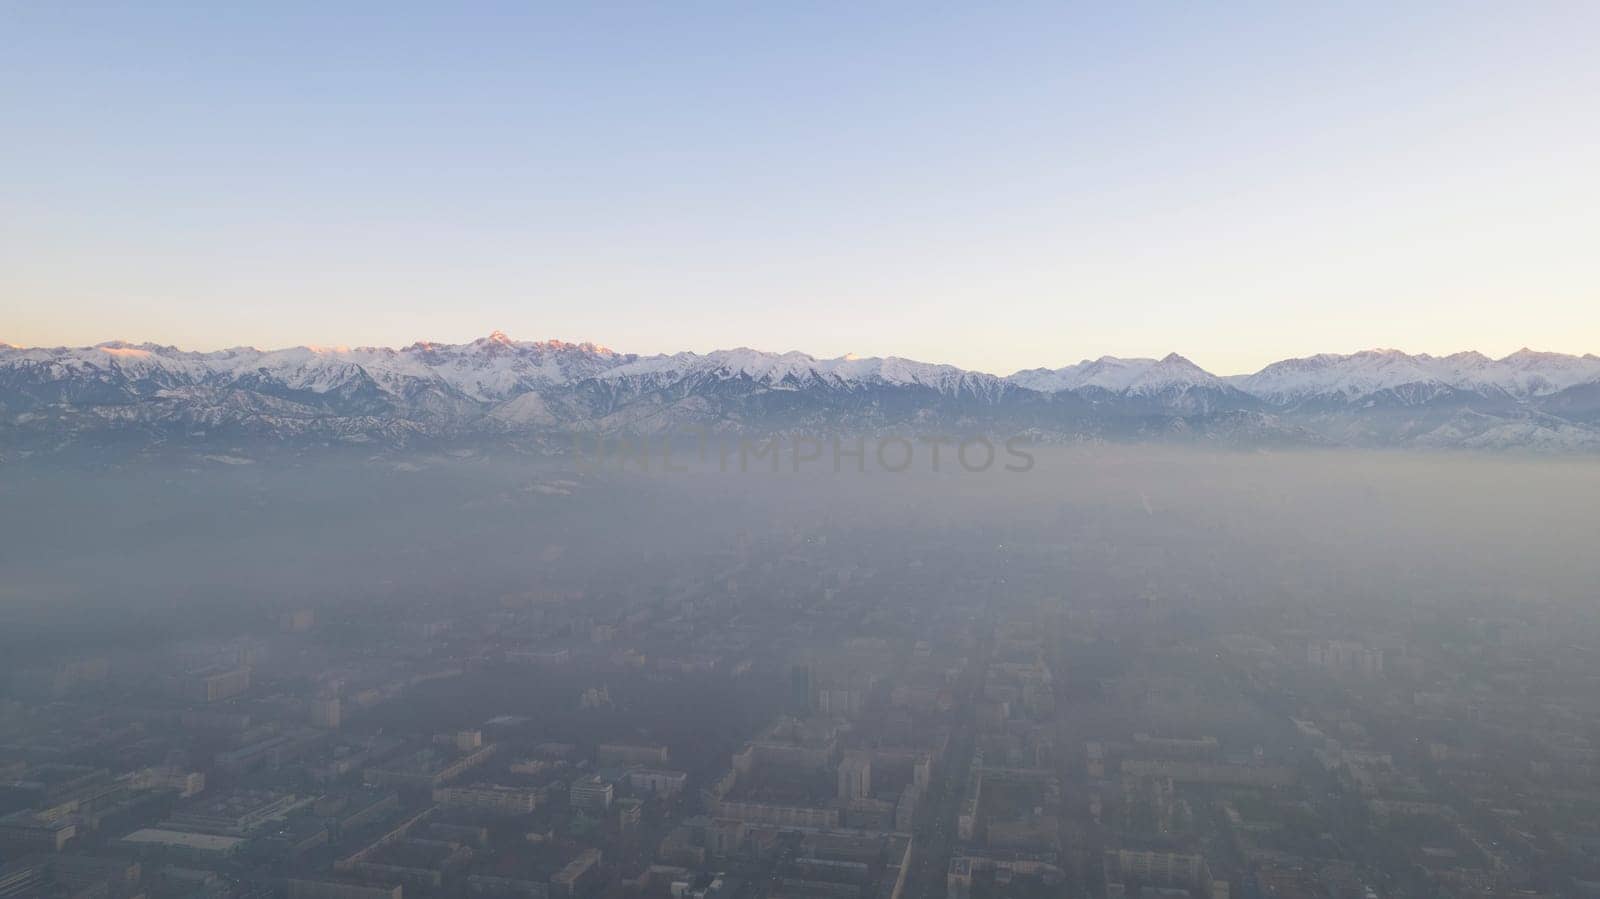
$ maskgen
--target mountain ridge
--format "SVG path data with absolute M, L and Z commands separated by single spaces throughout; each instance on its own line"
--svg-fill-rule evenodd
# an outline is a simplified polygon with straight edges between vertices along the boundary
M 404 347 L 235 347 L 206 353 L 120 339 L 83 347 L 24 348 L 0 343 L 0 444 L 32 449 L 116 437 L 160 443 L 251 438 L 340 442 L 532 438 L 568 431 L 660 432 L 682 426 L 746 430 L 929 428 L 1026 431 L 1050 439 L 1132 440 L 1188 438 L 1244 444 L 1271 442 L 1446 448 L 1600 451 L 1600 357 L 1519 350 L 1497 360 L 1471 350 L 1439 356 L 1384 349 L 1283 359 L 1250 374 L 1217 376 L 1175 352 L 1158 359 L 1103 356 L 1056 368 L 1025 369 L 1005 376 L 894 356 L 818 358 L 798 351 L 775 353 L 743 347 L 701 353 L 631 354 L 588 342 L 519 341 L 497 331 L 467 343 L 415 342 Z

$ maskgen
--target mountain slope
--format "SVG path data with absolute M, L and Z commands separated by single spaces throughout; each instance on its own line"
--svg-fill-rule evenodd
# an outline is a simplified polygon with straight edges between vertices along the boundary
M 895 357 L 819 359 L 799 352 L 773 353 L 747 349 L 637 357 L 590 344 L 514 340 L 499 332 L 465 344 L 416 343 L 403 348 L 299 347 L 268 351 L 245 347 L 205 353 L 120 341 L 79 348 L 21 348 L 0 344 L 0 445 L 32 451 L 95 442 L 174 444 L 232 441 L 409 443 L 554 436 L 574 432 L 664 433 L 684 429 L 795 431 L 903 429 L 909 433 L 1029 433 L 1044 439 L 1199 440 L 1245 445 L 1313 443 L 1561 451 L 1600 450 L 1600 357 L 1520 351 L 1498 360 L 1470 352 L 1438 357 L 1380 350 L 1282 360 L 1246 376 L 1217 377 L 1175 353 L 1160 359 L 1103 357 L 1055 369 L 1030 369 L 1005 377 Z

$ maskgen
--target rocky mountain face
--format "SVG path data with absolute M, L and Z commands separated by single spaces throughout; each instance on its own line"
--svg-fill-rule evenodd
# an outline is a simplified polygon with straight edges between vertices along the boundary
M 409 445 L 431 442 L 553 439 L 575 433 L 666 434 L 689 429 L 762 432 L 903 430 L 918 433 L 1023 433 L 1045 440 L 1195 440 L 1232 445 L 1341 445 L 1581 452 L 1600 450 L 1600 357 L 1520 351 L 1498 360 L 1469 352 L 1437 357 L 1384 350 L 1283 360 L 1245 376 L 1217 377 L 1176 353 L 1157 360 L 1104 357 L 1060 368 L 1021 371 L 1006 377 L 898 358 L 817 358 L 744 349 L 651 356 L 618 353 L 592 344 L 515 341 L 498 332 L 464 345 L 417 343 L 400 349 L 300 347 L 269 352 L 246 347 L 201 354 L 158 345 L 111 342 L 85 348 L 19 348 L 0 344 L 0 450 L 29 454 L 82 445 L 241 445 L 251 441 Z

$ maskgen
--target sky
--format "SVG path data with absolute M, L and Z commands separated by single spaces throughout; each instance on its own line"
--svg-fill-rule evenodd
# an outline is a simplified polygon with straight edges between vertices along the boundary
M 1184 354 L 1216 373 L 1248 372 L 1281 357 L 1365 349 L 1600 352 L 1600 4 L 928 4 L 543 4 L 285 3 L 0 3 L 0 342 L 80 346 L 112 338 L 186 346 L 388 345 L 472 339 L 498 329 L 520 339 L 588 340 L 639 354 L 734 347 L 905 356 L 1001 373 L 1107 355 Z

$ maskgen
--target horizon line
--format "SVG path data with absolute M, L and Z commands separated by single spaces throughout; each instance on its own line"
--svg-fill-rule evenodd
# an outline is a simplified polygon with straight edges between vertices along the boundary
M 438 347 L 467 347 L 482 343 L 521 346 L 568 347 L 615 355 L 631 355 L 640 360 L 681 355 L 705 356 L 743 351 L 772 356 L 798 355 L 817 362 L 895 360 L 927 365 L 946 366 L 964 372 L 1006 378 L 1027 372 L 1052 371 L 1104 361 L 1135 362 L 1185 361 L 1213 377 L 1226 378 L 1256 374 L 1278 363 L 1325 357 L 1349 358 L 1362 355 L 1394 355 L 1414 359 L 1440 360 L 1473 354 L 1496 364 L 1520 355 L 1554 356 L 1577 359 L 1600 359 L 1594 352 L 1576 353 L 1534 350 L 1526 345 L 1501 357 L 1494 357 L 1472 348 L 1444 354 L 1414 353 L 1391 347 L 1376 346 L 1347 352 L 1325 352 L 1277 358 L 1254 370 L 1219 374 L 1175 350 L 1162 355 L 1118 356 L 1106 354 L 1056 366 L 1019 367 L 1008 374 L 897 355 L 861 355 L 847 352 L 836 356 L 819 356 L 800 350 L 773 351 L 742 345 L 704 351 L 684 350 L 649 354 L 621 351 L 595 341 L 552 338 L 526 340 L 512 338 L 504 331 L 496 328 L 484 336 L 460 342 L 420 339 L 398 346 L 378 344 L 296 344 L 266 349 L 252 344 L 237 344 L 209 349 L 188 349 L 175 344 L 114 338 L 84 345 L 19 345 L 0 339 L 0 350 L 39 351 L 108 350 L 114 349 L 159 350 L 210 356 L 239 350 L 265 354 L 304 350 L 319 354 L 336 354 L 369 351 L 400 352 Z

